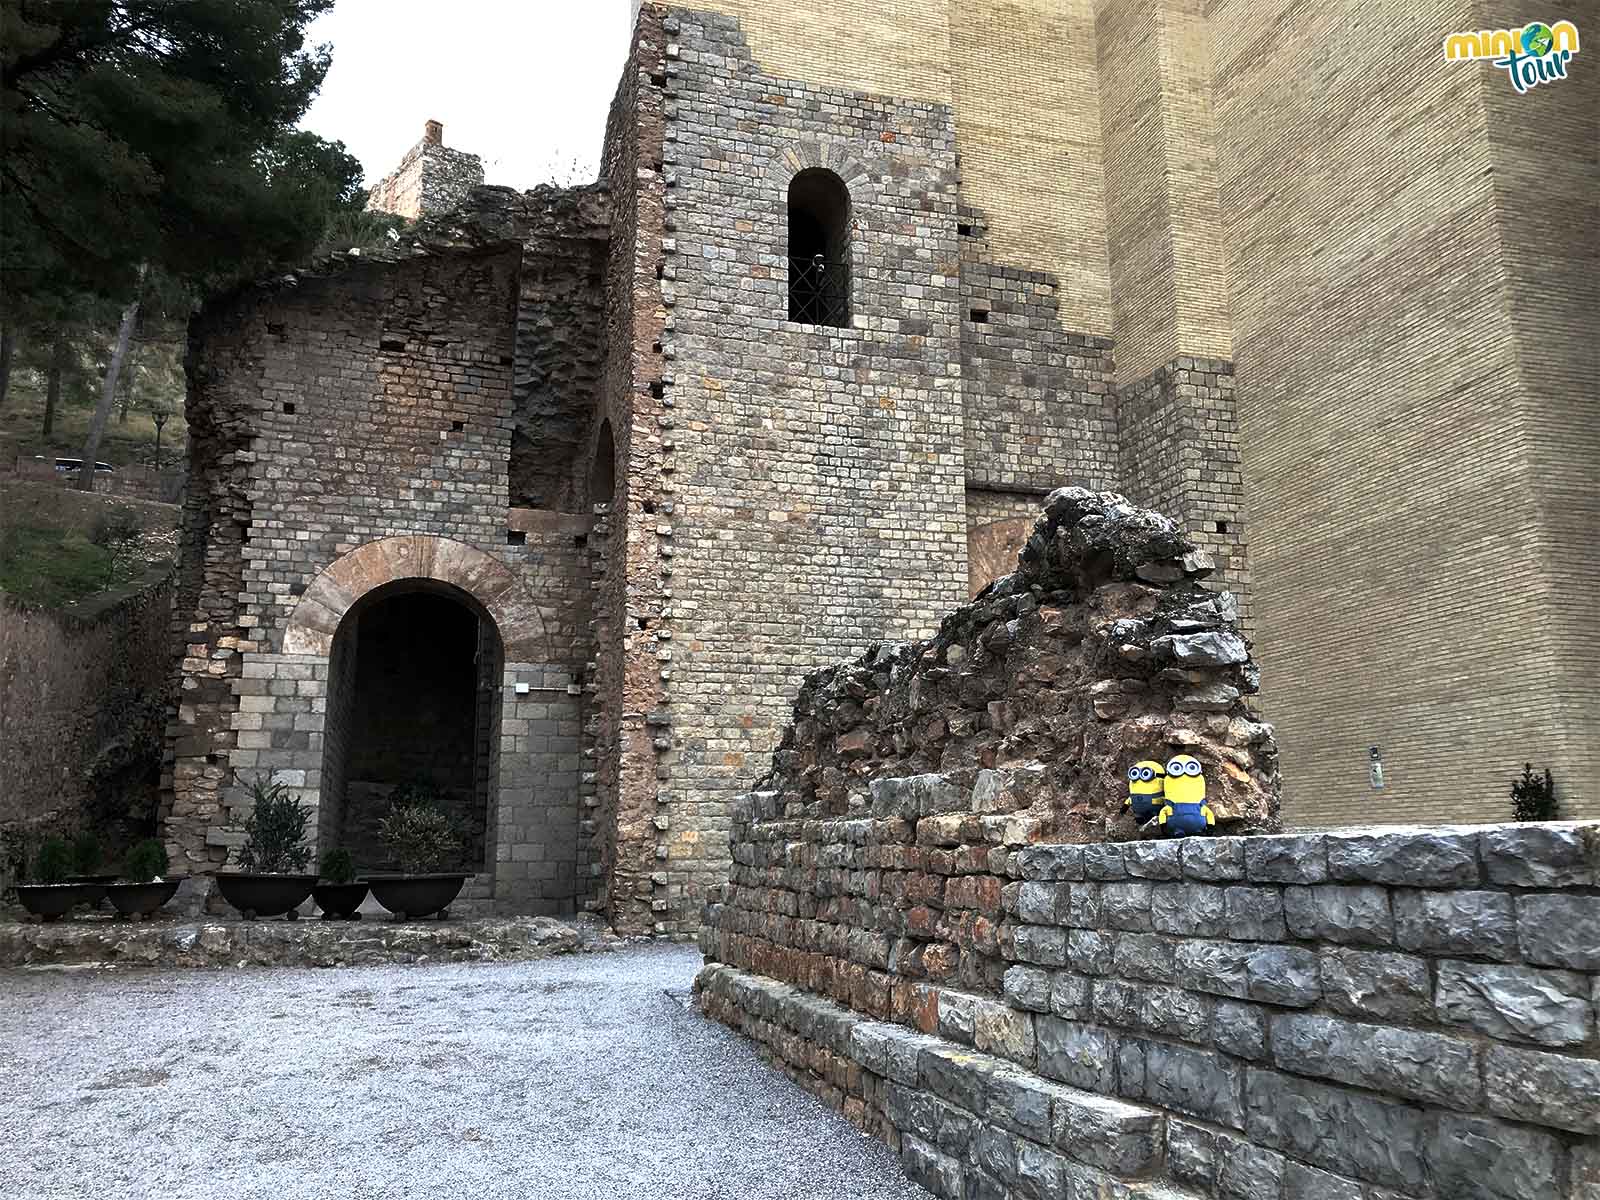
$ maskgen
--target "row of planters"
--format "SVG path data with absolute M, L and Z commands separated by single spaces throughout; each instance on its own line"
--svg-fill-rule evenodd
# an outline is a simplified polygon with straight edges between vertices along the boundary
M 96 874 L 101 864 L 101 849 L 92 834 L 82 834 L 70 844 L 63 838 L 50 838 L 41 844 L 29 870 L 30 882 L 16 886 L 18 900 L 28 912 L 44 921 L 58 920 L 79 906 L 94 909 L 107 900 L 122 917 L 137 920 L 152 914 L 171 900 L 183 880 L 168 874 L 168 857 L 161 843 L 151 838 L 135 844 L 124 859 L 119 873 Z
M 331 850 L 322 857 L 320 875 L 303 873 L 311 855 L 305 839 L 311 811 L 292 797 L 284 784 L 259 780 L 252 787 L 255 804 L 239 859 L 243 871 L 215 876 L 221 896 L 247 920 L 282 915 L 293 921 L 301 904 L 313 897 L 324 919 L 361 919 L 359 910 L 370 892 L 380 905 L 403 920 L 437 915 L 443 920 L 471 873 L 442 871 L 443 866 L 460 862 L 462 840 L 448 815 L 441 810 L 439 794 L 425 784 L 405 784 L 394 791 L 389 812 L 380 825 L 381 840 L 402 870 L 396 874 L 371 874 L 357 879 L 351 854 L 343 849 Z M 94 909 L 107 899 L 122 917 L 137 920 L 154 914 L 173 898 L 184 877 L 171 875 L 165 847 L 153 838 L 137 844 L 126 857 L 119 874 L 97 875 L 101 851 L 87 833 L 70 844 L 60 837 L 43 842 L 30 868 L 31 881 L 15 888 L 19 901 L 30 914 L 46 922 L 69 916 L 74 908 Z
M 393 791 L 389 814 L 380 823 L 380 839 L 402 870 L 397 874 L 373 874 L 356 879 L 352 855 L 345 849 L 331 850 L 322 857 L 320 875 L 303 873 L 310 857 L 305 834 L 312 811 L 297 801 L 282 784 L 259 781 L 253 786 L 254 810 L 246 825 L 246 842 L 238 858 L 244 871 L 216 876 L 221 896 L 247 920 L 281 915 L 297 920 L 299 906 L 312 897 L 326 919 L 361 919 L 360 909 L 369 892 L 379 904 L 402 920 L 433 916 L 443 920 L 471 873 L 442 871 L 445 865 L 459 862 L 463 842 L 448 815 L 440 809 L 438 793 L 423 783 L 404 784 Z

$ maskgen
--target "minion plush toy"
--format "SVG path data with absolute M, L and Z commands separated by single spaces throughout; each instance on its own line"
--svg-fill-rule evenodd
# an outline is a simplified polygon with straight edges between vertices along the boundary
M 1215 823 L 1215 816 L 1205 801 L 1205 783 L 1200 762 L 1190 755 L 1180 754 L 1172 757 L 1166 764 L 1163 785 L 1164 803 L 1159 812 L 1158 819 L 1162 833 L 1170 838 L 1206 833 Z
M 1128 770 L 1129 794 L 1124 804 L 1131 812 L 1136 823 L 1141 826 L 1157 815 L 1161 802 L 1165 770 L 1159 762 L 1146 760 L 1135 764 Z

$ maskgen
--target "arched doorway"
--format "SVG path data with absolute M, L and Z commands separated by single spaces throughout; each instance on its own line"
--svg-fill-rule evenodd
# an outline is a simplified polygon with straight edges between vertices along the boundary
M 503 644 L 493 619 L 466 591 L 440 580 L 401 579 L 372 589 L 353 604 L 340 622 L 332 644 L 323 753 L 323 797 L 319 815 L 319 846 L 348 848 L 362 871 L 393 866 L 378 834 L 396 787 L 422 787 L 453 819 L 463 838 L 463 869 L 481 873 L 494 864 L 494 799 L 497 789 Z

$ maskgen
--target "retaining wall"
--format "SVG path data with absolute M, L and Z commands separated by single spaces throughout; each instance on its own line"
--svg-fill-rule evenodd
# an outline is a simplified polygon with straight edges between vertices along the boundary
M 898 1150 L 908 1173 L 941 1198 L 1236 1197 L 1245 1200 L 1393 1200 L 1397 1197 L 1574 1200 L 1600 1197 L 1600 824 L 1560 823 L 1071 845 L 1014 845 L 992 818 L 932 812 L 952 800 L 948 779 L 930 776 L 875 782 L 871 818 L 785 821 L 775 792 L 744 797 L 735 815 L 734 873 L 701 936 L 708 962 L 696 983 L 705 1012 L 750 1036 L 800 1083 Z M 961 972 L 960 929 L 988 950 L 992 969 Z M 964 799 L 970 809 L 1009 784 L 1003 771 L 984 771 Z

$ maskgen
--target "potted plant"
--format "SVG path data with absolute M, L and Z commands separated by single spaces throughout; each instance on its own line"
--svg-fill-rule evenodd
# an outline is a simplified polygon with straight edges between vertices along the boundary
M 135 844 L 124 859 L 122 878 L 126 881 L 107 885 L 105 893 L 120 916 L 136 921 L 153 914 L 171 900 L 182 880 L 169 875 L 169 862 L 165 848 L 159 840 L 151 838 Z
M 79 833 L 71 843 L 72 871 L 66 882 L 82 885 L 84 889 L 84 905 L 95 908 L 106 896 L 106 885 L 115 881 L 117 877 L 113 874 L 96 874 L 102 860 L 101 844 L 93 832 L 86 830 Z
M 313 897 L 322 911 L 323 919 L 362 919 L 358 909 L 369 893 L 366 881 L 356 881 L 353 860 L 349 851 L 344 849 L 331 849 L 323 856 L 320 866 L 321 879 L 313 889 Z
M 73 906 L 87 900 L 87 891 L 84 885 L 67 881 L 73 865 L 72 850 L 63 838 L 51 837 L 42 843 L 35 857 L 30 883 L 18 885 L 16 889 L 19 901 L 29 913 L 46 922 L 53 921 L 69 913 Z
M 440 920 L 448 918 L 448 905 L 456 898 L 470 873 L 444 871 L 445 866 L 459 864 L 463 842 L 451 818 L 437 806 L 438 793 L 427 785 L 412 784 L 395 790 L 388 815 L 380 823 L 380 837 L 400 866 L 402 874 L 369 876 L 368 885 L 378 902 L 402 920 L 438 914 Z
M 216 875 L 221 896 L 247 920 L 283 914 L 290 920 L 298 918 L 297 907 L 309 897 L 317 881 L 316 875 L 302 873 L 311 854 L 304 841 L 311 810 L 297 801 L 283 783 L 259 776 L 251 788 L 255 806 L 245 826 L 246 840 L 238 858 L 243 871 Z

